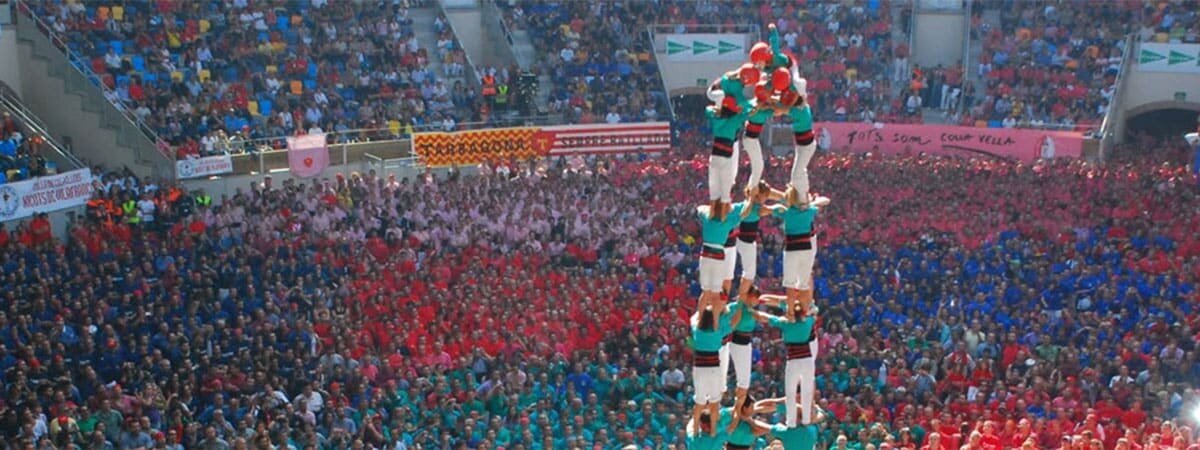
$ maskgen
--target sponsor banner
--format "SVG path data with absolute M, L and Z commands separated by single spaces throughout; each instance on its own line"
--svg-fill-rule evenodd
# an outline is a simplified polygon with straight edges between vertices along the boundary
M 671 148 L 671 130 L 669 122 L 655 122 L 651 123 L 625 124 L 600 124 L 545 127 L 544 131 L 553 134 L 554 140 L 549 152 L 551 156 L 585 154 L 589 155 L 619 153 L 665 152 Z
M 1200 74 L 1200 44 L 1147 43 L 1139 43 L 1139 50 L 1137 54 L 1138 70 L 1148 72 L 1167 72 Z
M 744 60 L 748 51 L 746 44 L 749 40 L 746 34 L 740 33 L 712 34 L 701 34 L 666 34 L 666 58 L 671 61 L 724 61 L 739 62 Z
M 182 179 L 193 178 L 233 172 L 232 158 L 228 155 L 220 155 L 198 158 L 190 158 L 176 161 L 176 177 Z
M 46 213 L 63 209 L 85 205 L 90 198 L 93 190 L 91 170 L 85 168 L 60 174 L 40 177 L 30 180 L 0 185 L 0 221 L 5 221 L 26 218 L 38 213 Z
M 647 152 L 662 152 L 670 149 L 671 130 L 668 121 L 638 124 L 603 124 L 542 127 L 523 127 L 447 132 L 416 133 L 413 138 L 413 149 L 427 167 L 443 167 L 459 165 L 475 165 L 486 161 L 507 160 L 515 159 L 520 160 L 549 156 L 609 154 Z
M 944 155 L 979 156 L 988 156 L 1030 161 L 1046 157 L 1080 157 L 1082 150 L 1083 135 L 1079 132 L 1046 130 L 981 128 L 957 126 L 898 124 L 835 123 L 815 123 L 818 146 L 836 152 L 874 152 L 888 154 L 924 153 Z

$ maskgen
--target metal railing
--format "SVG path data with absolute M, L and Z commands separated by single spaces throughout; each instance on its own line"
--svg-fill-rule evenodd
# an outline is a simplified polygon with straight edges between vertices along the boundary
M 51 43 L 67 57 L 69 64 L 77 74 L 89 82 L 103 93 L 104 101 L 113 107 L 117 113 L 140 131 L 153 143 L 157 143 L 161 141 L 155 130 L 136 116 L 120 101 L 111 101 L 109 94 L 114 94 L 113 90 L 108 88 L 103 82 L 103 78 L 91 70 L 90 59 L 80 56 L 71 49 L 66 39 L 57 33 L 35 13 L 34 9 L 24 0 L 14 0 L 14 5 L 23 16 L 33 22 L 41 33 L 49 39 Z
M 47 130 L 38 117 L 30 111 L 7 84 L 0 82 L 0 109 L 4 109 L 14 115 L 28 131 L 31 131 L 45 140 L 45 144 L 58 156 L 59 162 L 71 165 L 75 169 L 86 167 L 88 166 L 69 150 L 64 148 Z
M 475 65 L 469 53 L 462 44 L 462 40 L 458 37 L 459 35 L 455 29 L 453 24 L 446 12 L 446 6 L 441 2 L 436 2 L 437 12 L 447 19 L 444 22 L 451 32 L 454 38 L 454 42 L 455 46 L 462 50 L 467 67 L 464 68 L 465 76 L 471 90 L 477 93 L 481 86 L 481 81 Z
M 1134 53 L 1137 43 L 1136 34 L 1131 34 L 1126 37 L 1122 52 L 1122 59 L 1114 85 L 1114 91 L 1110 100 L 1098 133 L 1096 137 L 1100 139 L 1100 157 L 1102 161 L 1116 144 L 1120 137 L 1118 131 L 1124 118 L 1124 112 L 1120 106 L 1124 100 L 1123 96 L 1125 92 L 1123 85 L 1136 57 Z

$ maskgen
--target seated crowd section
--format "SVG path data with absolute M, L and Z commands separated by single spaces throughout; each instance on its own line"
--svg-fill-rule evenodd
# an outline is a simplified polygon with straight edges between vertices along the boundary
M 46 159 L 41 152 L 45 143 L 45 138 L 29 129 L 4 106 L 0 104 L 0 184 L 22 181 L 35 177 L 54 173 L 56 169 L 54 163 Z
M 496 163 L 479 178 L 397 180 L 372 173 L 337 174 L 309 182 L 256 182 L 220 199 L 116 172 L 104 174 L 87 214 L 71 224 L 67 240 L 55 240 L 26 222 L 0 232 L 0 260 L 7 287 L 0 317 L 0 367 L 5 395 L 0 400 L 0 441 L 20 444 L 114 448 L 469 448 L 473 449 L 682 448 L 690 384 L 687 315 L 700 289 L 694 284 L 697 187 L 705 175 L 706 130 L 682 129 L 676 151 L 658 158 L 616 158 L 587 162 Z M 927 156 L 888 157 L 821 153 L 812 161 L 814 187 L 834 198 L 820 220 L 823 248 L 816 275 L 817 300 L 824 311 L 818 403 L 833 416 L 821 428 L 821 448 L 916 449 L 937 431 L 943 449 L 1017 448 L 1032 433 L 1039 448 L 1127 448 L 1190 449 L 1197 445 L 1184 411 L 1198 402 L 1200 314 L 1198 303 L 1200 202 L 1196 180 L 1182 166 L 1139 161 L 1098 167 L 1069 159 L 1029 163 Z M 783 357 L 776 333 L 759 330 L 752 395 L 761 398 L 780 391 Z M 766 219 L 759 285 L 773 293 L 781 273 L 781 236 Z M 112 205 L 140 198 L 132 217 Z
M 980 27 L 980 13 L 973 17 L 974 28 L 983 44 L 983 51 L 972 75 L 983 79 L 983 92 L 969 92 L 970 108 L 962 117 L 964 123 L 983 121 L 994 127 L 1032 127 L 1084 131 L 1094 131 L 1099 128 L 1115 94 L 1117 77 L 1121 66 L 1127 36 L 1138 30 L 1140 22 L 1150 24 L 1151 16 L 1143 7 L 1153 10 L 1155 6 L 1134 2 L 1025 2 L 1004 1 L 984 3 L 983 8 L 997 9 L 1000 14 L 1000 26 L 988 29 Z
M 354 130 L 383 130 L 369 135 L 400 136 L 417 128 L 441 129 L 445 125 L 479 120 L 477 99 L 461 79 L 463 54 L 446 27 L 442 29 L 437 49 L 422 48 L 414 33 L 407 6 L 424 2 L 274 1 L 141 1 L 108 3 L 46 0 L 27 3 L 53 34 L 63 37 L 72 53 L 84 59 L 75 63 L 97 75 L 111 102 L 128 111 L 184 155 L 207 155 L 285 146 L 282 140 L 246 142 L 319 131 L 346 133 L 338 139 L 355 139 L 368 136 Z M 443 71 L 432 70 L 429 58 L 441 58 Z
M 778 25 L 784 46 L 799 58 L 801 72 L 808 80 L 809 100 L 817 120 L 910 122 L 916 114 L 906 114 L 894 90 L 889 63 L 896 52 L 907 55 L 907 42 L 892 42 L 890 1 L 886 0 L 870 1 L 858 6 L 848 6 L 841 2 L 809 2 L 802 8 L 791 2 L 700 2 L 673 0 L 652 3 L 636 1 L 606 1 L 596 2 L 519 0 L 499 3 L 506 7 L 506 24 L 528 30 L 539 53 L 538 70 L 551 76 L 553 87 L 549 107 L 581 122 L 612 120 L 625 122 L 651 120 L 667 116 L 667 99 L 647 31 L 654 24 L 677 25 L 676 29 L 662 29 L 658 32 L 745 32 L 747 23 L 757 24 L 763 31 L 772 20 Z M 721 74 L 707 74 L 714 79 Z

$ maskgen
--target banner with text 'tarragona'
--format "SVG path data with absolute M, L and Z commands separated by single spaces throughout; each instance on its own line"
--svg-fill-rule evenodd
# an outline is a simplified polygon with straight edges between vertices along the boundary
M 416 133 L 413 138 L 413 149 L 425 165 L 431 167 L 445 167 L 459 165 L 475 165 L 486 161 L 519 160 L 549 156 L 584 155 L 663 152 L 670 149 L 671 133 L 669 121 L 651 123 L 595 124 L 537 127 L 520 127 L 448 132 Z

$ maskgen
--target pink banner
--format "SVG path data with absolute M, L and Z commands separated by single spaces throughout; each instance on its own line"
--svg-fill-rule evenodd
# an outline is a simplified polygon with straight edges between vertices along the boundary
M 325 133 L 292 137 L 288 137 L 288 157 L 290 170 L 295 176 L 305 178 L 319 175 L 329 164 L 329 158 L 326 143 Z
M 983 128 L 943 125 L 848 123 L 823 122 L 815 125 L 819 147 L 837 152 L 874 152 L 888 154 L 924 153 L 945 155 L 980 156 L 992 156 L 1029 161 L 1049 157 L 1080 157 L 1082 150 L 1083 135 L 1079 132 L 1046 130 Z

